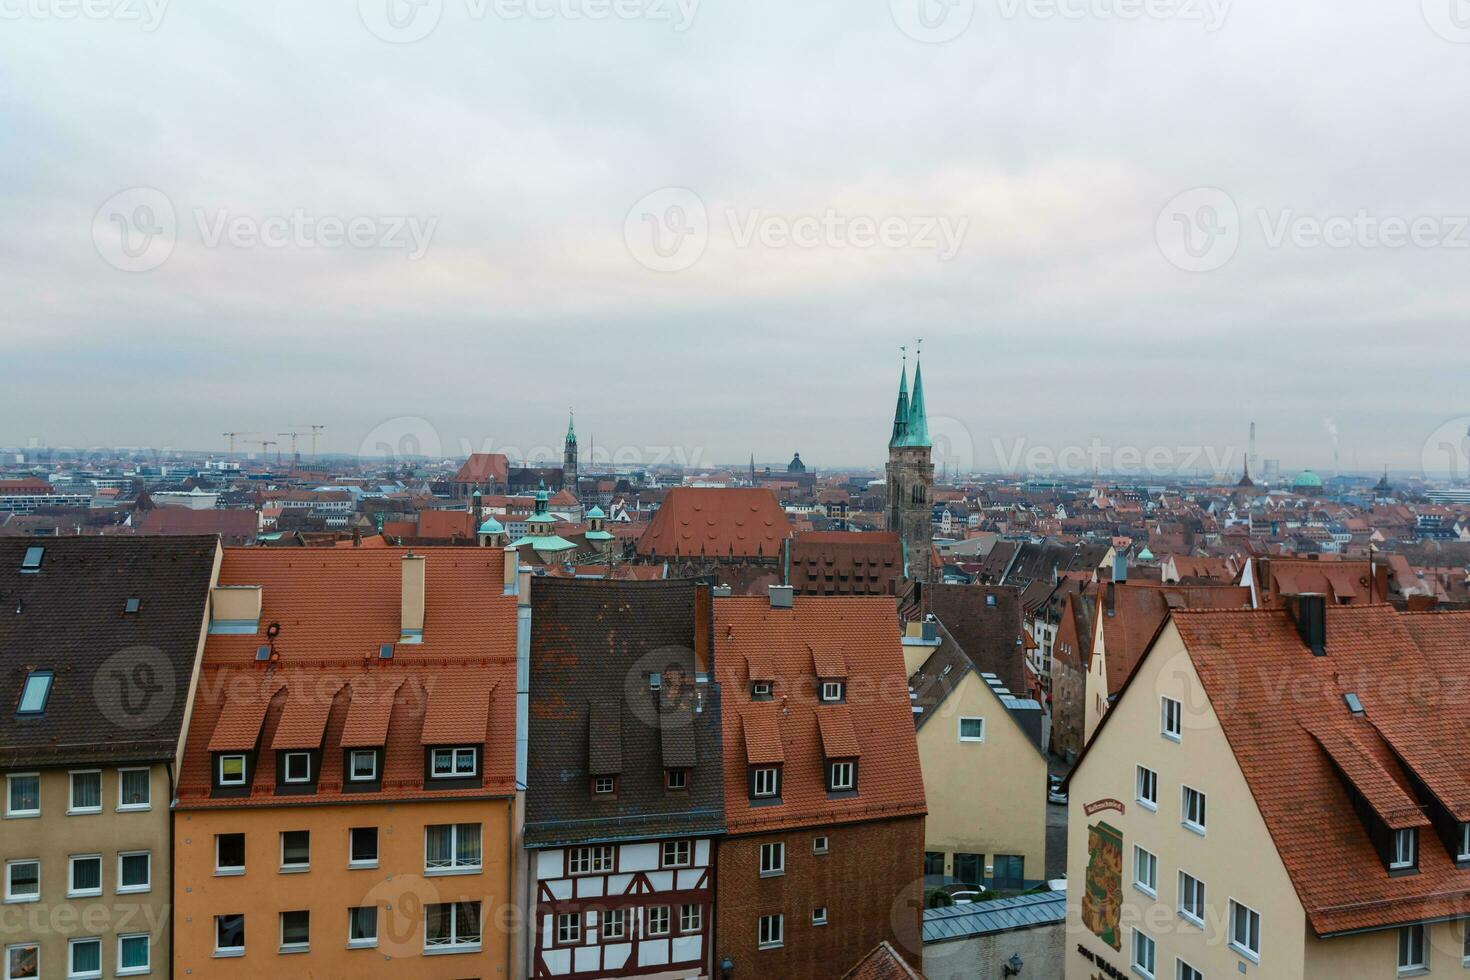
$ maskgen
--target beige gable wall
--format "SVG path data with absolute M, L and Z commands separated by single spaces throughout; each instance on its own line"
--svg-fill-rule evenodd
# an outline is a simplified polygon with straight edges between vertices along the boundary
M 1102 618 L 1103 612 L 1100 606 L 1094 612 L 1094 631 L 1091 657 L 1085 678 L 1084 731 L 1084 745 L 1091 740 L 1097 728 L 1108 709 L 1108 697 L 1106 663 L 1106 651 Z
M 955 852 L 983 854 L 988 868 L 997 854 L 1019 854 L 1025 857 L 1025 877 L 1039 880 L 1045 875 L 1046 762 L 979 675 L 969 670 L 955 689 L 916 733 L 928 805 L 925 835 L 927 851 L 943 851 L 946 856 L 946 874 L 953 874 L 953 856 Z M 986 721 L 983 742 L 960 742 L 959 718 L 980 717 Z
M 1240 977 L 1239 964 L 1246 964 L 1245 976 L 1287 980 L 1303 977 L 1308 925 L 1293 887 L 1175 627 L 1169 623 L 1143 662 L 1071 782 L 1068 825 L 1069 933 L 1067 980 L 1087 980 L 1099 972 L 1078 953 L 1078 945 L 1130 976 L 1132 930 L 1139 926 L 1157 943 L 1156 978 L 1172 980 L 1178 956 L 1210 978 Z M 1080 906 L 1087 886 L 1089 827 L 1102 821 L 1122 832 L 1121 949 L 1115 951 L 1082 924 Z M 1261 962 L 1257 966 L 1229 947 L 1228 900 L 1234 897 L 1261 913 Z M 1177 914 L 1180 869 L 1205 882 L 1207 914 L 1204 930 L 1188 923 Z M 1151 898 L 1133 886 L 1133 846 L 1141 845 L 1158 856 L 1158 898 Z M 1203 837 L 1181 826 L 1182 787 L 1187 784 L 1207 795 L 1207 831 Z M 1158 811 L 1152 813 L 1135 800 L 1135 767 L 1141 764 L 1158 772 Z M 1172 696 L 1183 703 L 1183 733 L 1180 743 L 1162 737 L 1160 695 Z M 1126 813 L 1107 810 L 1086 816 L 1085 805 L 1109 798 L 1123 802 Z M 1392 969 L 1372 975 L 1393 977 Z

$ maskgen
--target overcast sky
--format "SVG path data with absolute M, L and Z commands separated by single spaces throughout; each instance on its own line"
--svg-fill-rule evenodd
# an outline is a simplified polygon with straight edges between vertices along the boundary
M 1238 468 L 1250 420 L 1259 422 L 1261 457 L 1331 470 L 1335 430 L 1341 467 L 1417 469 L 1437 430 L 1465 431 L 1470 295 L 1469 21 L 1452 20 L 1451 0 L 1147 0 L 744 0 L 259 0 L 238 4 L 113 0 L 0 0 L 0 445 L 225 447 L 222 431 L 274 433 L 320 422 L 323 451 L 419 441 L 444 451 L 558 447 L 572 405 L 583 442 L 630 457 L 778 461 L 798 450 L 813 465 L 878 464 L 884 456 L 902 345 L 922 336 L 929 411 L 956 461 L 1015 470 L 1072 447 L 1167 452 L 1179 469 Z

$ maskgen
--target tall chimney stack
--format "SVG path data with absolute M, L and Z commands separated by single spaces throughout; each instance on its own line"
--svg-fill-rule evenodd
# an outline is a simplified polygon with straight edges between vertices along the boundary
M 425 557 L 408 552 L 401 558 L 401 643 L 418 643 L 422 640 L 425 618 Z

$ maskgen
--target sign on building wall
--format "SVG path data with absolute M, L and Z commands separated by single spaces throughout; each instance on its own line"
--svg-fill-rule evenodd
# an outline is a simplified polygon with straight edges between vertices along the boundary
M 1122 888 L 1123 841 L 1121 832 L 1104 822 L 1089 826 L 1088 849 L 1088 863 L 1081 909 L 1082 921 L 1093 933 L 1115 950 L 1120 950 L 1122 943 L 1120 920 Z

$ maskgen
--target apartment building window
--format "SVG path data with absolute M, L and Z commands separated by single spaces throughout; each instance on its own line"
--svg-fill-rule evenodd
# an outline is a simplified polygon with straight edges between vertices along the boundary
M 820 700 L 824 702 L 842 702 L 845 697 L 845 682 L 838 680 L 824 680 L 821 684 Z
M 1161 697 L 1161 733 L 1164 737 L 1177 742 L 1182 739 L 1182 705 L 1180 701 L 1167 697 Z
M 9 860 L 6 864 L 6 873 L 4 901 L 14 903 L 39 901 L 39 889 L 40 864 L 38 859 Z
M 1401 927 L 1398 931 L 1397 973 L 1401 975 L 1427 970 L 1427 948 L 1425 938 L 1425 928 L 1422 923 Z
M 223 754 L 218 757 L 218 784 L 224 787 L 245 785 L 247 768 L 245 754 Z
M 102 892 L 102 859 L 100 855 L 72 855 L 69 861 L 67 897 L 85 897 L 100 896 Z
M 1259 913 L 1249 907 L 1231 899 L 1229 903 L 1230 941 L 1231 947 L 1254 961 L 1259 961 L 1261 920 Z
M 1135 972 L 1150 980 L 1154 977 L 1156 953 L 1156 946 L 1155 941 L 1140 930 L 1134 928 L 1133 935 L 1131 964 Z
M 118 936 L 116 976 L 142 975 L 151 972 L 151 937 L 147 934 L 129 934 Z
M 702 928 L 702 906 L 695 904 L 683 904 L 680 911 L 680 932 L 684 934 L 699 933 Z
M 243 956 L 245 943 L 245 916 L 241 914 L 228 914 L 215 916 L 215 956 Z
M 685 840 L 679 841 L 666 841 L 661 844 L 661 868 L 674 868 L 689 867 L 692 862 L 692 842 Z
M 750 696 L 752 701 L 764 701 L 771 700 L 773 696 L 771 682 L 767 681 L 753 681 L 750 686 Z
M 1205 833 L 1206 817 L 1206 799 L 1205 794 L 1189 786 L 1184 786 L 1182 790 L 1182 823 L 1186 828 L 1201 834 Z
M 1205 886 L 1202 881 L 1181 870 L 1179 874 L 1179 887 L 1178 912 L 1184 919 L 1202 928 L 1204 924 L 1205 904 Z
M 434 825 L 425 827 L 425 872 L 452 873 L 479 871 L 482 865 L 481 825 L 477 823 Z
M 647 932 L 649 936 L 664 936 L 669 934 L 671 930 L 671 921 L 670 908 L 666 906 L 652 906 L 647 909 Z
M 599 795 L 609 795 L 614 793 L 616 788 L 616 778 L 611 776 L 594 777 L 593 788 L 594 794 Z
M 984 742 L 984 719 L 979 717 L 961 717 L 959 721 L 959 740 L 963 742 Z
M 435 748 L 431 752 L 431 777 L 436 779 L 455 778 L 470 778 L 478 775 L 478 748 L 472 746 L 466 747 Z
M 147 851 L 135 851 L 131 852 L 120 852 L 118 856 L 118 878 L 116 888 L 117 894 L 149 892 L 151 888 L 151 853 Z
M 481 938 L 481 902 L 473 901 L 425 905 L 425 952 L 479 951 Z
M 216 875 L 244 874 L 245 870 L 245 835 L 238 833 L 216 835 L 216 862 L 215 871 Z
M 68 980 L 94 980 L 101 977 L 101 940 L 97 938 L 77 938 L 68 940 Z
M 70 772 L 70 789 L 68 814 L 91 814 L 100 813 L 102 809 L 101 796 L 101 774 L 99 770 Z
M 1158 807 L 1157 782 L 1157 772 L 1140 765 L 1136 767 L 1136 799 L 1139 804 L 1152 811 L 1156 811 Z
M 622 909 L 607 909 L 602 914 L 602 936 L 603 940 L 625 938 L 626 932 L 626 911 Z
M 777 842 L 760 844 L 760 877 L 766 877 L 784 875 L 784 843 Z
M 372 749 L 359 749 L 350 751 L 349 760 L 349 780 L 353 782 L 372 782 L 378 779 L 377 769 L 378 765 L 377 751 Z
M 364 948 L 377 947 L 377 916 L 378 910 L 376 906 L 365 906 L 348 908 L 348 924 L 349 928 L 348 943 L 349 947 Z
M 856 787 L 856 763 L 849 761 L 836 761 L 828 763 L 828 791 L 833 792 L 843 792 L 854 791 Z
M 119 789 L 119 797 L 117 809 L 121 811 L 139 811 L 151 809 L 150 769 L 145 768 L 118 769 Z
M 783 915 L 779 914 L 760 916 L 758 923 L 758 949 L 776 948 L 783 945 Z
M 349 866 L 356 868 L 377 867 L 379 850 L 378 827 L 356 827 L 349 830 Z
M 37 943 L 21 943 L 7 946 L 5 950 L 5 980 L 33 980 L 40 976 L 39 967 L 40 951 Z
M 285 752 L 284 757 L 284 782 L 296 784 L 311 782 L 311 756 L 309 752 Z
M 582 913 L 559 913 L 556 917 L 556 945 L 570 945 L 580 943 L 582 932 Z
M 827 836 L 817 836 L 813 838 L 813 845 L 812 849 L 814 855 L 823 855 L 828 853 L 829 849 L 829 840 Z
M 1203 980 L 1203 974 L 1197 969 L 1182 960 L 1176 960 L 1176 965 L 1175 980 Z
M 1417 843 L 1418 833 L 1417 828 L 1406 828 L 1394 831 L 1393 850 L 1393 855 L 1388 867 L 1392 871 L 1407 870 L 1415 868 L 1417 863 Z
M 26 817 L 36 817 L 40 815 L 39 773 L 16 773 L 7 775 L 6 818 Z
M 611 846 L 596 846 L 571 848 L 567 852 L 567 874 L 573 876 L 595 873 L 607 873 L 615 870 L 615 848 Z
M 289 831 L 280 833 L 280 870 L 284 872 L 295 872 L 308 870 L 310 866 L 310 831 Z
M 1151 897 L 1157 897 L 1157 880 L 1158 860 L 1155 854 L 1135 845 L 1134 850 L 1134 886 Z
M 305 952 L 310 948 L 310 914 L 308 910 L 280 912 L 280 942 L 279 951 L 283 953 Z
M 775 767 L 763 767 L 752 769 L 752 797 L 757 799 L 778 797 L 780 789 L 780 770 Z

